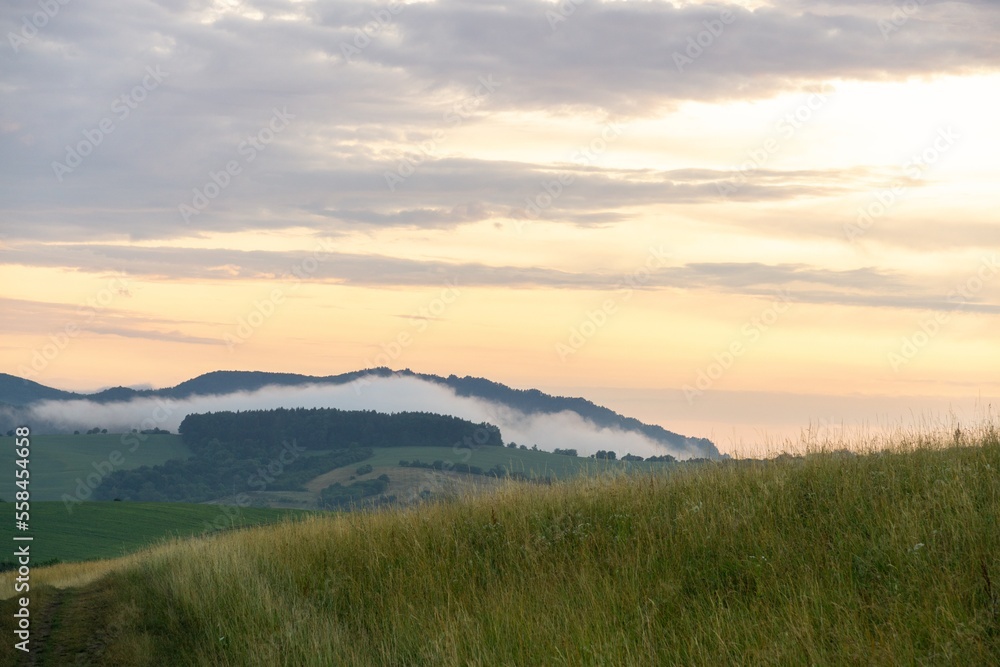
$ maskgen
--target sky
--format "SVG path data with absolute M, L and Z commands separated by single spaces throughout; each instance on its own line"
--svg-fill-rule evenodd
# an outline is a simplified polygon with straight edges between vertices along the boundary
M 686 435 L 712 438 L 724 452 L 793 434 L 818 423 L 873 425 L 949 414 L 972 420 L 1000 397 L 1000 239 L 999 208 L 1000 1 L 607 2 L 592 0 L 484 2 L 398 2 L 38 0 L 0 5 L 0 371 L 66 390 L 169 386 L 210 370 L 261 370 L 326 375 L 379 366 L 430 373 L 482 376 L 513 386 L 587 398 Z

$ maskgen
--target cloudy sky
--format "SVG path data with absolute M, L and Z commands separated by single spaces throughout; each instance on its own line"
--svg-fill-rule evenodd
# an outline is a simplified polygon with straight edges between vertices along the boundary
M 1000 2 L 752 1 L 731 3 L 562 1 L 312 2 L 301 0 L 40 0 L 0 4 L 0 305 L 3 315 L 0 370 L 61 388 L 87 390 L 116 384 L 166 386 L 215 369 L 257 369 L 326 375 L 380 364 L 432 373 L 486 376 L 511 385 L 586 396 L 629 414 L 720 443 L 806 425 L 812 419 L 848 420 L 987 404 L 1000 394 L 1000 227 L 999 220 Z

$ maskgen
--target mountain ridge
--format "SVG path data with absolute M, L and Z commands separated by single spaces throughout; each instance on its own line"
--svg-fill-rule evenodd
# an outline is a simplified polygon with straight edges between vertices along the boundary
M 220 370 L 202 374 L 171 387 L 138 390 L 127 387 L 114 387 L 88 394 L 60 390 L 4 373 L 0 373 L 0 403 L 16 409 L 44 400 L 89 400 L 101 403 L 122 402 L 138 398 L 156 398 L 182 399 L 202 395 L 215 395 L 255 391 L 266 387 L 281 386 L 288 387 L 323 384 L 341 385 L 367 377 L 410 377 L 445 386 L 460 396 L 496 402 L 528 414 L 552 414 L 567 411 L 572 412 L 600 427 L 611 428 L 640 433 L 655 441 L 677 447 L 701 451 L 708 458 L 722 458 L 715 445 L 709 439 L 685 436 L 620 414 L 582 397 L 553 396 L 537 389 L 518 389 L 481 377 L 450 375 L 446 377 L 416 372 L 409 369 L 394 370 L 384 366 L 335 375 L 319 376 L 291 373 Z

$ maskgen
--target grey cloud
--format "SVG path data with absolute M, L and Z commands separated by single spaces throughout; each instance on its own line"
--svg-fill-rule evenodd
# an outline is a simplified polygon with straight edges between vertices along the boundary
M 312 225 L 327 235 L 356 225 L 447 227 L 515 211 L 559 165 L 524 165 L 432 158 L 388 200 L 383 175 L 399 155 L 435 129 L 449 129 L 442 114 L 475 91 L 480 77 L 491 76 L 501 84 L 465 122 L 492 111 L 579 108 L 616 115 L 652 115 L 685 99 L 757 98 L 831 79 L 899 79 L 910 75 L 996 69 L 1000 49 L 993 31 L 999 14 L 995 3 L 929 3 L 888 41 L 878 32 L 877 19 L 892 8 L 880 2 L 841 4 L 798 2 L 750 12 L 733 7 L 736 19 L 688 70 L 678 73 L 671 56 L 724 6 L 586 2 L 553 32 L 544 14 L 553 4 L 524 0 L 503 3 L 442 1 L 407 5 L 352 63 L 344 64 L 341 49 L 384 3 L 243 1 L 269 18 L 258 22 L 231 13 L 211 24 L 198 21 L 208 2 L 97 2 L 85 6 L 70 3 L 17 52 L 0 43 L 0 94 L 11 101 L 0 110 L 0 212 L 6 236 L 55 239 L 168 238 L 205 232 Z M 628 203 L 690 203 L 712 199 L 724 174 L 659 174 L 643 183 L 636 174 L 621 176 L 590 169 L 577 171 L 581 187 L 566 193 L 543 217 L 578 224 L 604 224 L 628 218 Z M 761 172 L 731 197 L 738 202 L 836 194 L 849 186 L 821 178 L 804 183 Z M 242 172 L 204 211 L 185 224 L 177 210 L 231 160 L 240 161 Z M 52 165 L 105 119 L 114 120 L 114 128 L 63 182 L 57 182 Z M 296 117 L 251 163 L 238 153 L 241 142 L 263 129 L 276 106 Z M 115 100 L 141 83 L 147 68 L 160 66 L 169 76 L 123 119 L 112 110 Z M 30 5 L 0 5 L 0 35 L 17 30 Z M 301 13 L 301 22 L 275 18 L 288 10 Z
M 450 280 L 463 287 L 535 287 L 555 289 L 615 290 L 627 287 L 650 290 L 666 288 L 705 289 L 763 297 L 785 289 L 792 300 L 800 302 L 919 309 L 954 310 L 956 305 L 947 301 L 944 286 L 917 282 L 900 275 L 868 267 L 846 270 L 832 270 L 797 264 L 727 263 L 697 263 L 659 268 L 641 279 L 608 272 L 575 273 L 538 267 L 490 266 L 474 263 L 451 263 L 324 251 L 315 255 L 286 252 L 245 251 L 178 248 L 140 248 L 121 246 L 22 246 L 9 251 L 9 262 L 95 271 L 119 266 L 131 275 L 178 279 L 268 279 L 291 286 L 299 280 L 294 271 L 309 255 L 319 259 L 316 271 L 305 278 L 311 281 L 365 286 L 410 285 L 442 286 Z M 960 307 L 971 312 L 1000 313 L 1000 306 L 976 298 Z
M 393 192 L 387 190 L 384 172 L 396 169 L 397 163 L 354 160 L 351 165 L 320 173 L 300 172 L 295 164 L 287 163 L 287 169 L 273 168 L 250 170 L 233 178 L 230 186 L 186 222 L 179 210 L 180 204 L 191 205 L 192 191 L 156 181 L 149 188 L 104 188 L 102 173 L 82 174 L 70 191 L 56 190 L 55 202 L 32 202 L 19 213 L 8 212 L 8 219 L 19 218 L 23 223 L 4 230 L 9 238 L 76 240 L 170 238 L 205 231 L 235 231 L 309 225 L 328 236 L 355 228 L 380 227 L 448 228 L 484 220 L 525 217 L 529 202 L 546 196 L 545 184 L 564 178 L 573 179 L 549 205 L 536 212 L 533 217 L 578 225 L 605 224 L 630 218 L 632 208 L 652 204 L 704 203 L 723 200 L 722 189 L 733 182 L 734 173 L 720 170 L 601 170 L 569 163 L 552 165 L 451 158 L 426 162 Z M 734 201 L 778 201 L 792 198 L 834 196 L 854 189 L 867 191 L 871 180 L 860 170 L 808 170 L 783 172 L 761 169 L 754 172 L 728 198 Z M 199 188 L 209 181 L 207 169 Z
M 351 223 L 359 223 L 363 225 L 386 226 L 448 227 L 468 222 L 477 222 L 499 215 L 500 211 L 482 203 L 475 202 L 463 205 L 451 207 L 450 209 L 435 209 L 431 208 L 398 210 L 390 212 L 383 212 L 361 209 L 350 210 L 344 209 L 319 209 L 312 211 L 323 216 Z
M 800 283 L 834 285 L 842 287 L 869 289 L 873 288 L 898 290 L 904 288 L 904 284 L 896 277 L 874 269 L 868 268 L 840 271 L 821 269 L 800 265 L 769 265 L 758 263 L 695 263 L 669 270 L 677 283 L 689 281 L 695 284 L 732 287 L 737 285 L 752 288 L 764 285 L 779 286 Z
M 879 30 L 878 19 L 891 16 L 893 7 L 880 2 L 856 3 L 835 13 L 811 11 L 817 3 L 779 4 L 751 12 L 735 6 L 689 5 L 681 8 L 664 2 L 615 3 L 585 2 L 553 30 L 545 16 L 552 4 L 532 2 L 474 3 L 452 1 L 412 5 L 398 18 L 403 28 L 400 42 L 376 42 L 366 56 L 376 62 L 434 76 L 446 72 L 459 81 L 486 72 L 511 83 L 497 95 L 511 104 L 551 108 L 560 104 L 602 108 L 612 112 L 644 114 L 683 99 L 763 98 L 788 87 L 789 82 L 849 78 L 877 80 L 933 72 L 963 72 L 978 68 L 996 68 L 1000 51 L 989 23 L 998 17 L 994 6 L 964 3 L 931 4 L 888 41 Z M 688 39 L 705 30 L 704 21 L 716 20 L 724 8 L 732 12 L 734 19 L 683 72 L 678 71 L 672 54 L 684 52 Z
M 101 335 L 109 335 L 130 338 L 135 338 L 165 342 L 206 345 L 219 345 L 219 339 L 189 335 L 178 330 L 162 331 L 143 330 L 132 327 L 106 327 L 97 326 L 89 328 L 93 333 Z
M 965 301 L 951 301 L 943 294 L 916 294 L 888 293 L 853 294 L 828 290 L 789 290 L 794 300 L 807 303 L 883 308 L 906 309 L 932 311 L 956 311 L 992 315 L 1000 314 L 1000 304 L 982 302 L 973 300 Z

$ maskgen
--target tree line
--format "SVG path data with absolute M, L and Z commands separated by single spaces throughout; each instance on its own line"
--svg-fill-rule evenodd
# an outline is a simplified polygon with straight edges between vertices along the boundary
M 355 447 L 446 446 L 502 446 L 503 442 L 498 427 L 485 423 L 477 424 L 455 417 L 424 412 L 406 412 L 387 414 L 369 410 L 349 411 L 330 408 L 287 409 L 208 413 L 188 415 L 180 425 L 179 432 L 189 446 L 195 447 L 214 439 L 233 444 L 237 443 L 245 450 L 263 451 L 281 441 L 294 440 L 307 450 L 325 450 Z
M 95 491 L 94 498 L 98 500 L 201 502 L 242 493 L 266 491 L 301 491 L 305 482 L 330 470 L 358 463 L 372 457 L 372 447 L 397 446 L 503 446 L 499 428 L 488 424 L 477 424 L 455 417 L 417 412 L 386 414 L 373 411 L 346 411 L 329 408 L 285 409 L 189 414 L 180 425 L 179 432 L 192 454 L 191 458 L 111 473 Z

